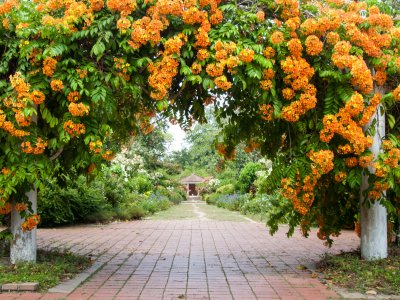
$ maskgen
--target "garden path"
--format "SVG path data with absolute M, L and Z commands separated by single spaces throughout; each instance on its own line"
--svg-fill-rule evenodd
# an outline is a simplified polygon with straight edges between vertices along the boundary
M 335 299 L 340 297 L 319 281 L 305 266 L 312 266 L 324 252 L 334 253 L 355 248 L 359 243 L 358 238 L 351 232 L 344 232 L 330 249 L 326 248 L 313 231 L 308 239 L 303 238 L 297 231 L 291 239 L 285 237 L 285 227 L 281 228 L 274 236 L 270 236 L 264 224 L 253 222 L 234 213 L 201 203 L 189 203 L 179 205 L 148 220 L 112 223 L 107 225 L 95 225 L 77 226 L 54 229 L 39 229 L 38 234 L 39 247 L 45 249 L 66 249 L 82 255 L 90 255 L 100 267 L 90 278 L 70 293 L 50 293 L 0 294 L 0 299 L 148 299 L 308 299 Z

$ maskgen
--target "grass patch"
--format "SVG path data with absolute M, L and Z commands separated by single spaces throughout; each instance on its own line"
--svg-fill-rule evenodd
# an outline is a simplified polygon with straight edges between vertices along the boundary
M 211 220 L 222 221 L 244 222 L 249 222 L 238 212 L 231 211 L 223 208 L 219 208 L 219 207 L 213 205 L 201 204 L 202 205 L 198 205 L 199 211 L 203 212 L 205 215 L 205 217 Z
M 380 294 L 396 295 L 400 294 L 400 248 L 396 247 L 390 249 L 388 258 L 383 260 L 367 261 L 361 259 L 359 251 L 344 253 L 337 255 L 326 255 L 319 263 L 317 267 L 320 271 L 324 273 L 325 279 L 336 285 L 350 290 L 364 293 L 370 290 L 374 290 Z
M 196 219 L 197 215 L 193 212 L 192 205 L 188 204 L 178 204 L 180 205 L 175 205 L 170 208 L 167 210 L 156 213 L 148 218 L 148 219 L 153 220 L 179 220 L 192 219 Z
M 38 250 L 37 262 L 36 264 L 28 263 L 13 265 L 7 262 L 0 262 L 0 285 L 7 283 L 38 282 L 40 291 L 43 291 L 55 286 L 62 281 L 68 280 L 76 274 L 81 272 L 91 265 L 90 259 L 70 253 L 53 252 Z

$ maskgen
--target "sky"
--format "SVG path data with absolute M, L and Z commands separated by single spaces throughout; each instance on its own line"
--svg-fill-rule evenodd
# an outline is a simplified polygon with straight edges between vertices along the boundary
M 186 134 L 185 133 L 180 127 L 179 125 L 173 125 L 170 123 L 169 122 L 169 127 L 167 132 L 172 135 L 173 140 L 172 141 L 168 148 L 168 152 L 171 152 L 180 150 L 184 148 L 185 148 L 185 146 L 184 139 Z

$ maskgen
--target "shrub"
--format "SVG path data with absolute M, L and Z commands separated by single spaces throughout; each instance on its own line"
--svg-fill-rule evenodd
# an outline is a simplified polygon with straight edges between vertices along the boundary
M 154 188 L 153 184 L 150 179 L 143 175 L 137 175 L 137 176 L 131 179 L 130 180 L 131 183 L 135 190 L 136 191 L 141 194 L 150 191 L 152 191 Z
M 115 210 L 102 210 L 86 215 L 84 221 L 92 223 L 92 222 L 96 223 L 97 222 L 102 223 L 106 223 L 112 221 L 116 215 L 114 211 Z
M 132 203 L 134 204 L 118 207 L 115 211 L 115 217 L 120 220 L 127 220 L 140 219 L 146 216 L 146 211 L 140 206 L 136 203 Z
M 239 211 L 244 202 L 247 200 L 248 196 L 244 194 L 232 194 L 228 195 L 222 195 L 216 199 L 216 205 L 219 207 L 225 208 L 230 210 Z
M 221 194 L 215 193 L 213 193 L 205 196 L 205 200 L 207 204 L 215 205 L 219 197 L 221 197 Z
M 239 188 L 242 193 L 248 193 L 256 178 L 257 178 L 256 173 L 256 172 L 261 170 L 262 168 L 261 164 L 259 163 L 250 162 L 245 165 L 245 166 L 241 171 L 239 177 L 238 184 Z
M 232 184 L 228 184 L 224 185 L 220 187 L 216 190 L 216 193 L 221 194 L 233 194 L 235 190 L 234 185 Z

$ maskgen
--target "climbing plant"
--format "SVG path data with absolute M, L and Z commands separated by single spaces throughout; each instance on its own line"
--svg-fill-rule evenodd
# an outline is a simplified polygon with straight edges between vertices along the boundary
M 388 189 L 396 195 L 400 193 L 398 160 L 400 156 L 398 126 L 400 91 L 396 77 L 400 67 L 398 51 L 400 32 L 393 19 L 396 11 L 379 1 L 360 2 L 337 0 L 306 2 L 294 0 L 259 1 L 181 0 L 108 0 L 77 1 L 73 0 L 6 0 L 0 4 L 0 88 L 0 167 L 1 213 L 9 213 L 13 201 L 26 219 L 22 226 L 25 231 L 36 227 L 39 217 L 26 209 L 30 204 L 23 195 L 27 190 L 40 186 L 55 159 L 86 172 L 91 170 L 104 159 L 112 159 L 114 152 L 109 141 L 122 142 L 129 135 L 139 131 L 150 132 L 155 114 L 167 116 L 187 127 L 195 121 L 204 122 L 204 106 L 213 104 L 217 110 L 217 119 L 225 130 L 216 148 L 228 159 L 234 157 L 234 147 L 244 140 L 249 151 L 258 147 L 262 153 L 272 156 L 279 154 L 286 168 L 272 173 L 280 183 L 283 195 L 290 200 L 294 218 L 306 234 L 315 219 L 320 227 L 319 236 L 330 241 L 330 234 L 339 234 L 340 223 L 328 218 L 336 209 L 340 217 L 340 204 L 353 199 L 349 194 L 359 193 L 363 173 L 370 175 L 365 193 L 370 201 L 379 201 Z M 386 113 L 388 126 L 383 136 L 382 151 L 374 157 L 369 149 L 373 146 L 377 106 L 379 115 Z

